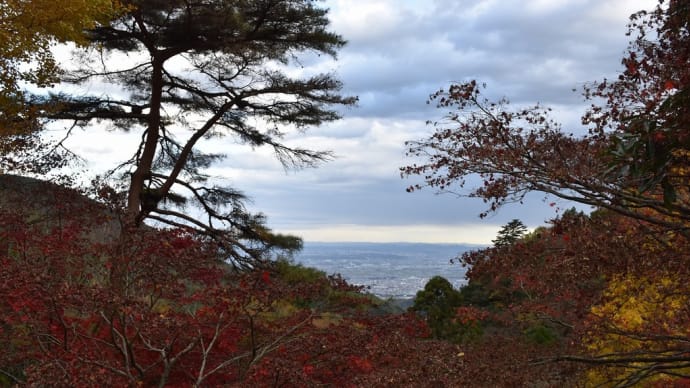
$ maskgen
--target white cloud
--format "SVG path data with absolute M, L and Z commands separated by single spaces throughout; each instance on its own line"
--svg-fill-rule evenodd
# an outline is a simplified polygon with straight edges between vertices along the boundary
M 328 2 L 333 29 L 344 36 L 351 44 L 361 47 L 366 47 L 370 45 L 377 45 L 399 41 L 407 35 L 411 35 L 417 32 L 414 27 L 414 21 L 417 15 L 408 8 L 409 2 L 398 0 L 378 0 L 366 1 L 334 0 Z

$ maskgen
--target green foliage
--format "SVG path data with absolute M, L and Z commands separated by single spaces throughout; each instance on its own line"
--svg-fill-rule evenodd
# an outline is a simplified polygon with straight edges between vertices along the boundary
M 300 264 L 296 264 L 286 259 L 281 259 L 276 261 L 276 270 L 280 278 L 290 285 L 299 284 L 313 284 L 319 281 L 326 279 L 326 273 L 311 267 L 306 267 Z
M 530 341 L 540 345 L 550 345 L 555 343 L 559 338 L 559 334 L 551 327 L 544 324 L 540 322 L 541 323 L 536 323 L 528 327 L 525 331 L 526 336 Z
M 484 282 L 476 281 L 470 281 L 459 290 L 461 300 L 464 305 L 479 307 L 488 307 L 494 305 L 494 295 L 492 295 L 492 291 L 488 288 Z
M 536 228 L 531 232 L 527 233 L 522 237 L 522 240 L 526 243 L 534 242 L 539 240 L 541 238 L 548 232 L 547 228 L 543 226 L 540 226 Z
M 328 275 L 323 271 L 297 263 L 285 258 L 274 261 L 274 270 L 279 280 L 293 290 L 293 298 L 290 302 L 302 307 L 337 308 L 337 306 L 364 311 L 370 310 L 383 302 L 373 296 L 362 293 L 363 287 L 350 285 L 339 274 Z M 306 299 L 304 295 L 311 295 Z
M 492 240 L 495 247 L 500 247 L 512 245 L 514 243 L 525 235 L 527 231 L 527 227 L 518 219 L 513 219 L 507 224 L 502 227 L 499 231 L 496 239 Z
M 464 286 L 459 290 L 461 297 L 462 305 L 475 307 L 485 309 L 489 311 L 499 311 L 512 304 L 523 300 L 527 297 L 524 291 L 518 290 L 513 286 L 513 281 L 507 277 L 503 277 L 494 282 L 487 279 L 472 279 Z
M 296 253 L 302 250 L 303 246 L 303 242 L 301 238 L 296 236 L 277 233 L 270 233 L 266 240 L 267 245 L 271 247 L 275 247 L 282 250 L 281 253 L 287 257 L 287 258 L 291 258 Z
M 442 318 L 452 316 L 452 308 L 460 306 L 460 295 L 458 291 L 454 289 L 452 285 L 448 280 L 441 276 L 435 276 L 428 281 L 423 290 L 417 292 L 414 305 L 412 309 L 416 311 L 422 311 L 428 316 Z
M 461 297 L 458 291 L 454 289 L 451 283 L 446 279 L 440 276 L 435 276 L 428 281 L 423 290 L 418 291 L 411 309 L 424 315 L 431 329 L 434 336 L 438 338 L 446 338 L 453 331 L 452 322 L 455 316 L 455 309 L 460 306 Z
M 485 333 L 485 326 L 482 322 L 476 321 L 465 323 L 456 323 L 454 326 L 454 330 L 450 336 L 449 336 L 448 340 L 455 343 L 468 343 L 477 341 L 483 337 Z
M 439 339 L 445 339 L 454 342 L 465 342 L 480 337 L 484 331 L 478 321 L 473 320 L 467 321 L 458 320 L 458 308 L 463 305 L 463 299 L 461 293 L 453 287 L 451 283 L 446 279 L 440 276 L 435 276 L 428 281 L 423 290 L 417 292 L 413 306 L 409 309 L 424 316 L 433 336 Z

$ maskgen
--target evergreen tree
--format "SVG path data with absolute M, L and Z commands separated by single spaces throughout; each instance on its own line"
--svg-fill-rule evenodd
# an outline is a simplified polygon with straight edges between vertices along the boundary
M 496 239 L 491 240 L 495 247 L 501 247 L 510 245 L 514 243 L 521 238 L 526 234 L 527 230 L 526 226 L 518 219 L 513 219 L 508 223 L 501 228 L 498 233 Z
M 454 319 L 456 315 L 456 310 L 461 304 L 461 300 L 460 293 L 454 289 L 451 283 L 443 277 L 439 276 L 435 276 L 428 281 L 423 290 L 418 291 L 414 300 L 414 304 L 410 309 L 424 315 L 434 337 L 439 338 L 447 338 L 453 335 L 457 330 L 457 325 L 454 324 Z
M 331 75 L 290 71 L 289 66 L 305 53 L 334 55 L 345 42 L 340 36 L 328 31 L 327 10 L 317 7 L 313 0 L 213 0 L 194 2 L 182 0 L 127 0 L 122 3 L 129 11 L 110 23 L 90 30 L 91 50 L 84 53 L 80 68 L 68 75 L 67 80 L 76 84 L 106 84 L 106 93 L 94 95 L 54 95 L 47 102 L 63 109 L 50 118 L 71 121 L 77 125 L 106 122 L 116 128 L 135 133 L 141 140 L 129 159 L 107 174 L 105 178 L 119 180 L 127 223 L 135 227 L 147 219 L 172 226 L 187 225 L 221 242 L 232 256 L 241 262 L 287 240 L 275 237 L 265 228 L 263 216 L 248 214 L 243 205 L 244 196 L 237 189 L 208 184 L 203 170 L 224 157 L 218 154 L 204 154 L 197 148 L 203 139 L 228 135 L 251 147 L 270 146 L 286 169 L 313 166 L 329 158 L 331 152 L 307 149 L 285 144 L 283 139 L 289 127 L 298 131 L 340 118 L 334 106 L 354 104 L 357 99 L 340 95 L 341 83 Z M 192 216 L 181 207 L 191 201 L 206 214 L 201 218 Z

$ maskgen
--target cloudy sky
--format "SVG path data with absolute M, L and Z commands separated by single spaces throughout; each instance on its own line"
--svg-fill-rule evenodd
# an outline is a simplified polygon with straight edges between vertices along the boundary
M 288 143 L 335 151 L 336 159 L 316 169 L 286 172 L 265 150 L 235 149 L 212 173 L 226 178 L 253 199 L 250 208 L 265 213 L 272 228 L 279 232 L 301 235 L 306 241 L 382 241 L 473 243 L 489 243 L 500 226 L 517 217 L 533 228 L 557 214 L 541 194 L 532 195 L 523 205 L 512 205 L 483 220 L 477 216 L 486 206 L 479 200 L 436 194 L 430 190 L 408 194 L 404 189 L 415 180 L 401 180 L 398 169 L 411 161 L 404 156 L 404 141 L 426 137 L 432 130 L 424 121 L 440 118 L 445 113 L 425 103 L 429 94 L 451 83 L 474 79 L 487 83 L 489 96 L 506 96 L 516 105 L 540 102 L 555 109 L 556 116 L 568 129 L 577 130 L 585 104 L 580 94 L 572 91 L 589 82 L 616 75 L 628 40 L 625 34 L 628 17 L 634 11 L 654 7 L 655 0 L 327 0 L 322 3 L 331 10 L 332 29 L 350 42 L 339 54 L 337 61 L 326 58 L 310 61 L 307 66 L 336 72 L 345 84 L 344 94 L 359 96 L 359 106 L 343 110 L 344 119 L 288 139 Z M 93 160 L 104 160 L 112 140 L 105 139 L 87 146 L 84 152 Z M 216 143 L 208 147 L 222 149 L 227 145 Z M 558 201 L 561 208 L 573 205 Z

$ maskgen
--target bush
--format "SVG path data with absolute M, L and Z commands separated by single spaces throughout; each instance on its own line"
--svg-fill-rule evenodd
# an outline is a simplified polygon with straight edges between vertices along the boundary
M 413 306 L 409 309 L 418 313 L 425 318 L 433 337 L 454 342 L 464 342 L 478 338 L 483 334 L 483 328 L 478 320 L 464 320 L 458 314 L 458 309 L 464 305 L 461 292 L 453 288 L 452 284 L 446 279 L 440 276 L 435 276 L 428 281 L 423 290 L 417 292 Z

